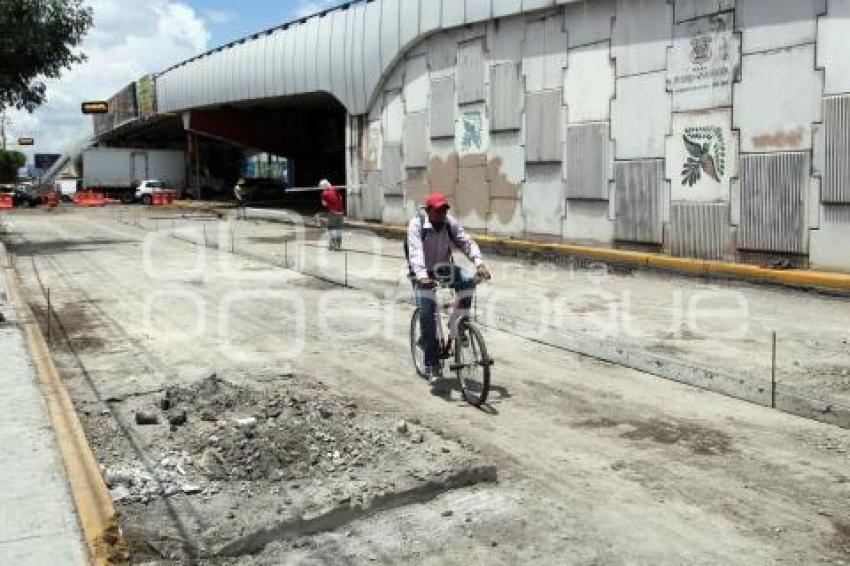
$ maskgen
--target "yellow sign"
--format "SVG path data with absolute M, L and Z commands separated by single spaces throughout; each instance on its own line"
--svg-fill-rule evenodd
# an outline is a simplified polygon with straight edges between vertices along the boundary
M 103 114 L 108 113 L 109 107 L 108 102 L 99 101 L 97 102 L 83 102 L 81 106 L 83 114 Z
M 18 141 L 18 145 L 23 146 L 33 146 L 34 144 L 34 138 L 30 137 L 21 137 Z

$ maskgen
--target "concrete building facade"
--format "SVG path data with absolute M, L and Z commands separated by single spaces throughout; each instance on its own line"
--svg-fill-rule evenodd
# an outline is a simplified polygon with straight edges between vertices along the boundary
M 430 191 L 442 190 L 452 197 L 455 213 L 468 227 L 506 236 L 551 238 L 609 246 L 633 247 L 696 258 L 762 262 L 781 256 L 799 265 L 850 271 L 850 121 L 850 60 L 845 53 L 850 29 L 850 0 L 376 0 L 344 7 L 209 53 L 167 71 L 155 79 L 159 111 L 180 111 L 248 98 L 280 97 L 307 92 L 328 92 L 348 110 L 345 146 L 350 213 L 356 218 L 403 224 Z

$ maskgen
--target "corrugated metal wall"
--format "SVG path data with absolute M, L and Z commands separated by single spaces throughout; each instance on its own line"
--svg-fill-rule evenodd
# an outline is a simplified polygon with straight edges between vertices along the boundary
M 804 233 L 805 229 L 805 198 L 810 169 L 810 158 L 808 153 L 800 152 L 742 155 L 740 172 L 741 188 L 741 211 L 739 248 L 743 250 L 788 253 L 805 253 Z
M 607 200 L 609 196 L 609 177 L 611 165 L 609 127 L 607 122 L 572 125 L 567 126 L 566 159 L 567 197 L 574 199 L 584 199 Z
M 490 126 L 492 131 L 519 130 L 522 124 L 522 89 L 517 64 L 509 62 L 491 66 L 491 95 L 490 99 L 491 109 L 491 119 Z
M 562 160 L 562 121 L 561 110 L 562 90 L 551 90 L 526 94 L 526 140 L 527 162 L 536 163 L 558 162 Z
M 395 0 L 374 0 L 353 4 L 291 24 L 270 34 L 265 32 L 219 49 L 166 71 L 158 77 L 156 86 L 159 112 L 172 112 L 200 106 L 253 99 L 329 90 L 353 115 L 365 113 L 383 77 L 407 47 L 428 33 L 442 29 L 450 29 L 483 21 L 493 16 L 501 17 L 554 6 L 555 0 Z M 482 101 L 484 97 L 482 78 L 481 84 L 460 85 L 462 96 Z
M 684 257 L 692 257 L 713 260 L 722 260 L 728 253 L 730 242 L 730 209 L 728 203 L 672 203 L 671 208 L 671 246 L 673 255 Z
M 664 180 L 663 160 L 657 159 L 648 160 L 622 161 L 615 163 L 616 222 L 615 235 L 616 240 L 638 243 L 662 244 L 662 192 Z
M 458 104 L 464 104 L 485 101 L 485 78 L 486 66 L 484 56 L 484 46 L 481 38 L 462 43 L 458 48 L 457 56 Z
M 850 204 L 850 96 L 827 97 L 824 101 L 825 164 L 821 197 L 823 203 L 842 204 Z

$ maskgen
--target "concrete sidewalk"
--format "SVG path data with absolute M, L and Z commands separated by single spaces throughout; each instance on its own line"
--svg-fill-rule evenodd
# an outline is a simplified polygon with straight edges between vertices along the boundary
M 4 454 L 0 462 L 0 538 L 0 564 L 35 565 L 61 564 L 66 565 L 87 564 L 87 554 L 58 446 L 23 333 L 11 302 L 5 271 L 0 276 L 0 311 L 5 322 L 0 322 L 0 453 Z

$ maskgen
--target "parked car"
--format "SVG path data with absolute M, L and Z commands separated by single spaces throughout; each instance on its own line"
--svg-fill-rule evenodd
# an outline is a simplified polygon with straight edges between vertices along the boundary
M 145 205 L 150 205 L 153 199 L 153 193 L 158 192 L 169 191 L 170 187 L 163 181 L 153 179 L 141 181 L 135 191 L 134 198 L 137 202 L 140 202 Z
M 29 207 L 34 207 L 42 203 L 42 196 L 37 190 L 30 186 L 20 185 L 14 188 L 13 204 L 14 206 Z

